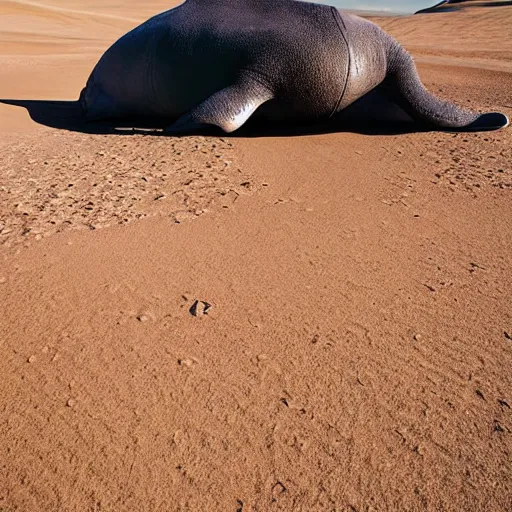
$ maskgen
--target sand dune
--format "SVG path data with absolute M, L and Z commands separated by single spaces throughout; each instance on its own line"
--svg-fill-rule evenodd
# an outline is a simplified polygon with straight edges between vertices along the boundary
M 181 2 L 174 0 L 168 2 L 156 1 L 146 1 L 141 7 L 140 2 L 136 2 L 132 0 L 121 2 L 97 1 L 69 0 L 52 0 L 48 2 L 33 2 L 29 0 L 2 0 L 0 4 L 4 13 L 8 8 L 22 10 L 27 13 L 36 11 L 63 15 L 68 16 L 78 15 L 87 18 L 98 18 L 121 19 L 126 21 L 139 23 L 144 20 L 157 13 L 171 8 Z
M 428 7 L 420 10 L 415 14 L 447 12 L 455 12 L 461 10 L 475 8 L 485 8 L 496 7 L 500 8 L 512 5 L 511 0 L 445 0 L 437 3 L 430 7 Z
M 502 69 L 508 72 L 512 71 L 512 46 L 506 42 L 512 41 L 512 5 L 498 8 L 479 8 L 452 13 L 422 14 L 409 17 L 392 18 L 388 17 L 372 17 L 373 21 L 377 22 L 394 36 L 418 58 L 424 55 L 433 56 L 446 56 L 457 59 L 469 65 L 476 63 L 475 67 L 480 68 L 491 66 Z M 454 32 L 458 34 L 456 38 L 452 37 Z
M 138 24 L 140 20 L 106 12 L 98 12 L 20 1 L 3 0 L 0 4 L 5 24 L 1 34 L 2 53 L 27 55 L 33 52 L 40 55 L 46 55 L 68 53 L 84 54 L 92 52 L 96 55 L 104 49 L 106 44 L 114 40 L 127 30 Z
M 14 101 L 0 104 L 0 418 L 0 511 L 359 511 L 512 511 L 512 355 L 512 210 L 512 130 L 478 134 L 394 133 L 382 126 L 371 134 L 349 129 L 337 133 L 167 138 L 127 132 L 90 133 L 84 126 L 69 130 L 77 96 L 100 54 L 118 37 L 141 20 L 170 6 L 168 2 L 53 0 L 44 3 L 0 1 L 0 98 Z M 474 8 L 452 13 L 375 19 L 413 52 L 425 84 L 435 93 L 476 109 L 512 111 L 511 7 Z M 211 304 L 207 315 L 193 316 L 196 300 Z
M 37 16 L 46 19 L 55 19 L 64 20 L 88 18 L 100 18 L 126 21 L 130 23 L 136 23 L 141 20 L 129 18 L 121 15 L 98 11 L 78 9 L 69 7 L 69 3 L 64 7 L 33 2 L 22 0 L 3 0 L 2 3 L 3 14 L 15 14 L 27 16 Z

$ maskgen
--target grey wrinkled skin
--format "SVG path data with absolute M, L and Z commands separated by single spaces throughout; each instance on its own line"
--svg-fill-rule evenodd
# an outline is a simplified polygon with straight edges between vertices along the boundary
M 188 0 L 179 6 L 152 18 L 118 40 L 100 59 L 81 94 L 80 100 L 87 119 L 92 121 L 113 118 L 159 118 L 169 122 L 168 133 L 185 132 L 206 125 L 216 125 L 229 133 L 241 127 L 253 113 L 268 121 L 316 120 L 334 118 L 348 106 L 377 88 L 414 119 L 437 128 L 455 130 L 486 130 L 500 128 L 509 123 L 505 115 L 497 113 L 477 114 L 433 97 L 422 85 L 411 57 L 394 39 L 373 23 L 329 6 L 290 0 Z

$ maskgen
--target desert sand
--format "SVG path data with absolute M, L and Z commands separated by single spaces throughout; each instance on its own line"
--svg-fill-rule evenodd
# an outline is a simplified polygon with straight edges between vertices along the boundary
M 0 99 L 17 103 L 0 105 L 0 511 L 10 511 L 358 511 L 512 511 L 512 129 L 476 134 L 364 132 L 357 130 L 310 134 L 243 134 L 239 136 L 156 137 L 142 133 L 86 133 L 44 125 L 69 115 L 67 103 L 43 101 L 76 99 L 98 57 L 118 36 L 153 14 L 169 7 L 169 1 L 50 0 L 39 2 L 0 0 Z M 512 7 L 504 6 L 395 18 L 373 18 L 414 53 L 423 82 L 435 93 L 479 110 L 499 110 L 512 115 Z

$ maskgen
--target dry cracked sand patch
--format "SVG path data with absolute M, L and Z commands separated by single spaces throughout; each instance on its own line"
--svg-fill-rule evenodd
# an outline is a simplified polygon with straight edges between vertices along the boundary
M 510 145 L 510 137 L 502 135 L 492 135 L 483 138 L 480 136 L 477 141 L 475 135 L 453 135 L 454 143 L 447 145 L 445 140 L 438 139 L 432 144 L 432 148 L 428 148 L 419 155 L 429 162 L 433 163 L 434 172 L 434 183 L 441 183 L 448 186 L 452 190 L 458 188 L 474 193 L 479 189 L 487 186 L 512 189 L 512 170 L 510 162 L 512 161 L 512 149 Z M 478 144 L 482 139 L 484 144 Z
M 402 137 L 396 137 L 396 155 L 403 159 L 410 158 L 408 165 L 420 167 L 425 175 L 433 184 L 438 185 L 446 192 L 451 194 L 468 193 L 475 197 L 481 194 L 491 194 L 498 189 L 505 191 L 512 189 L 512 137 L 509 131 L 501 131 L 484 134 L 459 133 L 410 137 L 405 145 Z
M 180 139 L 147 135 L 94 135 L 44 130 L 38 133 L 3 137 L 0 143 L 0 244 L 8 247 L 23 244 L 70 229 L 98 229 L 114 224 L 123 224 L 149 216 L 170 216 L 177 222 L 195 218 L 215 207 L 229 207 L 242 194 L 247 194 L 259 187 L 250 175 L 237 166 L 232 142 L 222 138 L 209 139 L 201 136 Z

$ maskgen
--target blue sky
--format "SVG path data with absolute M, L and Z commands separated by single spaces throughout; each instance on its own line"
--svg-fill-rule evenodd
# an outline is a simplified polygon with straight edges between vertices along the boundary
M 377 11 L 406 12 L 414 12 L 420 9 L 431 6 L 438 2 L 438 0 L 427 1 L 423 0 L 351 0 L 312 0 L 321 3 L 327 3 L 341 8 Z

